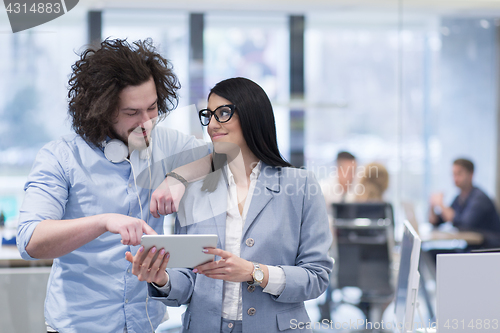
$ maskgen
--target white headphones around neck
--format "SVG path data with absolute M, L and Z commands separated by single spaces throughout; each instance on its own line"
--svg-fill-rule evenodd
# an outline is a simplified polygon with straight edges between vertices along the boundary
M 128 158 L 129 154 L 128 146 L 120 140 L 116 139 L 113 139 L 107 142 L 105 141 L 101 143 L 104 149 L 104 154 L 107 160 L 115 164 L 120 163 L 124 161 L 128 161 L 130 163 L 136 189 L 137 191 L 137 185 L 135 173 L 133 165 Z M 149 201 L 150 200 L 151 190 L 151 168 L 149 156 L 148 157 L 148 165 L 150 185 L 148 196 Z M 141 218 L 143 218 L 142 204 L 140 199 L 139 192 L 137 192 L 137 195 L 141 213 Z M 149 215 L 148 215 L 146 223 L 149 223 Z
M 113 139 L 108 142 L 103 142 L 102 145 L 104 148 L 104 155 L 110 162 L 115 163 L 120 163 L 126 160 L 129 154 L 127 145 L 120 140 L 116 139 Z
M 137 188 L 137 184 L 134 169 L 132 163 L 128 160 L 129 152 L 127 145 L 120 140 L 116 139 L 113 139 L 108 142 L 104 141 L 102 145 L 104 149 L 104 155 L 110 162 L 115 163 L 120 163 L 126 160 L 130 163 L 131 168 L 132 172 L 141 214 L 141 219 L 143 219 L 143 212 L 141 200 Z M 150 183 L 150 187 L 148 195 L 148 199 L 150 200 L 151 192 L 151 169 L 149 157 L 148 158 L 148 166 Z M 146 297 L 146 313 L 149 319 L 147 304 L 148 304 L 149 294 Z M 146 223 L 149 224 L 149 214 L 148 212 Z M 153 326 L 150 320 L 152 331 L 154 333 Z

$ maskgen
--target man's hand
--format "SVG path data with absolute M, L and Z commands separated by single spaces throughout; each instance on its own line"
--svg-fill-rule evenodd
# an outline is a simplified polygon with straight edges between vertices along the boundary
M 165 253 L 165 249 L 161 249 L 155 261 L 152 261 L 157 250 L 155 246 L 147 253 L 144 252 L 144 247 L 141 246 L 135 256 L 132 256 L 131 252 L 126 252 L 126 259 L 133 264 L 132 267 L 132 273 L 137 276 L 140 281 L 146 281 L 149 283 L 154 283 L 160 287 L 164 286 L 168 281 L 168 275 L 166 272 L 166 268 L 170 257 L 169 253 Z
M 151 198 L 150 211 L 154 217 L 158 218 L 162 215 L 167 215 L 176 212 L 183 195 L 184 195 L 185 189 L 184 185 L 178 180 L 172 177 L 167 177 L 153 193 Z
M 105 214 L 104 222 L 106 231 L 117 234 L 120 234 L 122 238 L 121 242 L 125 245 L 138 245 L 140 244 L 143 233 L 150 235 L 156 235 L 157 233 L 144 221 L 140 219 L 131 217 L 125 215 L 117 214 Z
M 433 207 L 440 207 L 442 208 L 444 206 L 443 201 L 444 196 L 443 193 L 435 193 L 431 195 L 430 200 L 430 205 Z

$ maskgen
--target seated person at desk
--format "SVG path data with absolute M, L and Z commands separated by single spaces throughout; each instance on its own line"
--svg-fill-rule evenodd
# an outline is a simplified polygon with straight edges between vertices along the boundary
M 430 202 L 430 214 L 429 219 L 432 224 L 438 225 L 444 222 L 452 222 L 455 227 L 462 231 L 474 231 L 483 234 L 485 240 L 483 245 L 487 247 L 496 247 L 500 246 L 500 219 L 493 202 L 483 191 L 473 185 L 472 181 L 474 170 L 474 164 L 470 161 L 466 159 L 456 159 L 453 164 L 453 176 L 455 184 L 460 190 L 460 194 L 455 198 L 450 207 L 445 206 L 443 202 L 443 194 L 439 193 L 432 195 Z
M 383 202 L 383 193 L 387 190 L 389 182 L 389 175 L 387 170 L 382 164 L 378 163 L 370 163 L 364 167 L 364 173 L 359 182 L 357 189 L 357 193 L 355 201 L 358 202 Z M 360 192 L 359 189 L 363 189 Z

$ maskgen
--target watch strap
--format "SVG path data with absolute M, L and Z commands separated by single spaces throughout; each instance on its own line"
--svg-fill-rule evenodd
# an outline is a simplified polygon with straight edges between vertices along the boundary
M 188 186 L 188 184 L 187 180 L 180 175 L 175 172 L 171 171 L 173 172 L 168 172 L 165 177 L 170 177 L 174 178 L 178 180 L 186 187 Z

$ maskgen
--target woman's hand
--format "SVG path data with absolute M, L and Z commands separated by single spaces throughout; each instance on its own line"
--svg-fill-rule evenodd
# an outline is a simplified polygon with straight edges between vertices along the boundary
M 224 251 L 220 249 L 208 248 L 203 251 L 208 254 L 213 254 L 221 257 L 221 259 L 217 261 L 213 261 L 196 267 L 193 270 L 194 273 L 199 273 L 211 278 L 225 280 L 223 281 L 238 282 L 245 282 L 253 280 L 252 274 L 254 269 L 253 263 L 237 256 L 227 251 Z M 264 271 L 265 275 L 265 280 L 266 286 L 268 274 L 267 268 L 266 266 Z
M 157 250 L 156 247 L 151 248 L 148 253 L 143 252 L 145 247 L 141 246 L 134 257 L 130 252 L 126 251 L 126 259 L 133 264 L 132 267 L 132 273 L 137 276 L 140 281 L 146 281 L 149 283 L 154 283 L 160 287 L 164 286 L 168 281 L 168 275 L 166 272 L 166 267 L 168 263 L 170 255 L 163 249 L 159 251 L 157 258 L 153 261 L 155 255 Z
M 153 193 L 151 198 L 150 209 L 151 214 L 158 219 L 162 215 L 167 215 L 176 212 L 178 208 L 180 200 L 181 200 L 185 192 L 185 186 L 178 180 L 172 177 L 167 177 L 158 187 Z

